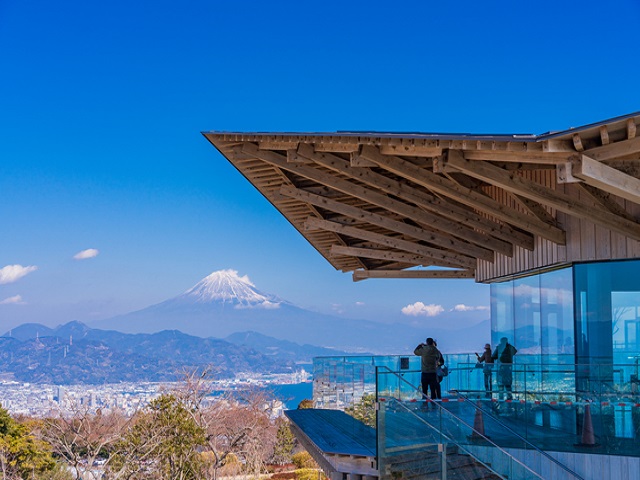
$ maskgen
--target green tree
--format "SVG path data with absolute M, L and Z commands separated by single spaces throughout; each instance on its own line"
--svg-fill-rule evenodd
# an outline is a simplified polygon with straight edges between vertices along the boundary
M 309 399 L 305 399 L 301 401 L 298 406 L 297 409 L 312 409 L 313 407 L 313 401 Z
M 344 412 L 372 427 L 376 426 L 375 396 L 375 394 L 364 394 L 359 401 L 352 406 L 345 408 Z
M 199 450 L 205 443 L 204 430 L 196 424 L 191 414 L 174 394 L 162 395 L 150 403 L 138 416 L 132 427 L 118 446 L 120 452 L 119 459 L 114 461 L 111 476 L 113 478 L 152 478 L 172 480 L 193 480 L 198 478 L 202 460 Z
M 49 445 L 35 437 L 31 430 L 31 425 L 27 422 L 20 423 L 13 419 L 5 409 L 0 408 L 0 470 L 2 474 L 2 478 L 7 480 L 33 478 L 48 478 L 47 473 L 53 472 L 56 468 L 56 464 L 51 454 L 51 450 Z
M 273 462 L 279 464 L 283 464 L 291 462 L 293 451 L 295 444 L 295 437 L 291 431 L 289 423 L 286 420 L 282 419 L 278 423 L 278 428 L 276 434 L 276 442 L 274 448 Z
M 292 461 L 298 469 L 318 469 L 318 465 L 315 461 L 307 451 L 302 451 L 297 453 L 292 456 Z

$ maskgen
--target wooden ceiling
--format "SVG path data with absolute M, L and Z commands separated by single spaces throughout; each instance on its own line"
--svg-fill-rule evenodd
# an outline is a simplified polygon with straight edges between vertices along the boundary
M 302 134 L 203 132 L 204 136 L 243 174 L 336 269 L 353 273 L 354 281 L 369 278 L 475 278 L 478 260 L 493 262 L 496 252 L 511 257 L 515 247 L 533 250 L 536 236 L 563 246 L 569 222 L 558 222 L 557 211 L 565 214 L 561 217 L 585 219 L 634 240 L 640 240 L 640 222 L 623 206 L 628 202 L 640 205 L 640 112 L 570 130 L 540 135 L 495 135 L 362 133 Z M 567 194 L 573 189 L 580 189 L 582 195 Z M 591 201 L 580 200 L 587 194 Z

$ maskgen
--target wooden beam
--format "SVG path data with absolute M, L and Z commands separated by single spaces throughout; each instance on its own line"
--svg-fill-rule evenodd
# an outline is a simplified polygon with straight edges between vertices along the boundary
M 581 179 L 587 184 L 635 203 L 640 203 L 640 179 L 633 177 L 593 159 L 586 155 L 582 155 L 580 160 L 573 164 L 573 175 Z
M 516 201 L 527 211 L 541 220 L 545 222 L 553 225 L 557 225 L 557 220 L 539 203 L 522 196 L 514 194 L 511 194 Z
M 473 258 L 432 248 L 399 238 L 392 237 L 358 228 L 347 226 L 337 223 L 312 217 L 308 217 L 305 223 L 305 229 L 310 230 L 322 230 L 329 231 L 354 238 L 372 242 L 377 244 L 415 254 L 432 259 L 435 265 L 460 268 L 475 268 L 477 262 Z
M 366 222 L 388 230 L 415 238 L 443 248 L 455 251 L 470 256 L 493 262 L 495 257 L 491 250 L 458 240 L 454 237 L 442 235 L 435 231 L 420 228 L 352 206 L 298 189 L 284 186 L 280 191 L 282 195 L 299 200 L 336 213 L 342 214 L 362 222 Z
M 349 153 L 358 151 L 359 147 L 359 143 L 317 143 L 313 145 L 316 152 L 328 152 L 345 153 Z
M 375 278 L 380 279 L 390 278 L 397 279 L 471 279 L 475 278 L 475 272 L 472 270 L 355 270 L 352 275 L 354 282 Z
M 588 220 L 636 240 L 640 240 L 640 224 L 611 214 L 579 201 L 565 194 L 549 188 L 532 181 L 511 173 L 485 162 L 475 162 L 467 161 L 461 156 L 450 156 L 449 163 L 467 174 L 491 183 L 503 189 L 577 217 Z
M 574 146 L 577 151 L 581 152 L 585 150 L 582 140 L 579 134 L 575 133 L 572 137 L 573 142 Z
M 383 154 L 394 155 L 415 156 L 418 157 L 431 157 L 443 154 L 442 153 L 442 147 L 437 146 L 403 145 L 388 145 L 380 145 L 380 150 Z
M 339 178 L 310 166 L 298 165 L 287 162 L 285 157 L 277 153 L 259 150 L 252 144 L 244 144 L 243 153 L 249 153 L 267 162 L 342 192 L 393 212 L 404 217 L 413 219 L 414 221 L 428 225 L 433 229 L 448 233 L 462 239 L 478 245 L 508 254 L 512 251 L 510 245 L 481 232 L 476 231 L 462 224 L 420 209 L 390 197 L 377 191 L 355 184 L 351 181 Z M 314 160 L 323 157 L 333 157 L 334 161 L 345 162 L 344 160 L 335 157 L 328 153 L 316 154 L 311 151 L 300 150 L 299 153 Z
M 627 138 L 630 139 L 634 138 L 636 135 L 636 130 L 637 130 L 634 118 L 628 118 L 626 124 Z
M 288 141 L 259 141 L 258 148 L 262 150 L 287 150 L 296 149 L 298 145 L 298 142 Z
M 602 208 L 613 214 L 627 219 L 631 221 L 635 221 L 635 219 L 631 213 L 627 212 L 622 205 L 621 205 L 606 192 L 583 182 L 574 185 L 578 188 L 592 200 Z
M 608 131 L 606 125 L 602 125 L 599 130 L 602 145 L 607 145 L 610 143 L 610 139 Z
M 352 168 L 346 161 L 327 153 L 315 153 L 306 145 L 300 144 L 299 153 L 312 159 L 315 163 L 373 187 L 377 191 L 381 191 L 385 193 L 381 198 L 391 201 L 388 195 L 404 199 L 418 206 L 422 209 L 437 215 L 436 221 L 444 220 L 449 229 L 435 225 L 429 223 L 422 213 L 417 214 L 422 220 L 414 217 L 414 220 L 429 224 L 433 227 L 504 254 L 511 257 L 513 251 L 512 244 L 515 243 L 525 248 L 533 249 L 533 240 L 531 236 L 513 229 L 509 226 L 504 226 L 482 217 L 472 211 L 444 201 L 434 196 L 403 183 L 389 178 L 365 168 Z M 479 243 L 480 237 L 473 235 L 474 240 L 455 234 L 458 230 L 457 226 L 464 225 L 472 229 L 480 230 L 483 240 Z M 411 216 L 410 211 L 395 212 L 405 216 Z M 356 197 L 352 191 L 346 193 Z
M 635 137 L 629 139 L 586 150 L 582 152 L 590 158 L 598 161 L 609 160 L 632 154 L 640 153 L 640 137 Z
M 556 227 L 547 224 L 534 217 L 519 214 L 506 205 L 500 203 L 475 191 L 467 189 L 447 179 L 420 168 L 398 157 L 387 155 L 382 155 L 375 147 L 363 146 L 361 155 L 377 163 L 380 167 L 405 178 L 430 190 L 485 213 L 493 217 L 560 244 L 564 245 L 566 240 L 564 231 Z
M 465 158 L 469 160 L 492 161 L 509 162 L 552 165 L 556 165 L 568 161 L 571 155 L 575 155 L 575 152 L 511 152 L 487 150 L 464 150 Z
M 433 260 L 426 257 L 404 253 L 396 251 L 385 250 L 355 247 L 351 247 L 336 245 L 332 245 L 330 252 L 331 256 L 348 256 L 374 259 L 390 261 L 407 264 L 412 264 L 418 266 L 428 266 L 432 265 Z
M 297 154 L 297 149 L 290 149 L 286 151 L 287 159 L 288 163 L 310 163 L 308 159 Z

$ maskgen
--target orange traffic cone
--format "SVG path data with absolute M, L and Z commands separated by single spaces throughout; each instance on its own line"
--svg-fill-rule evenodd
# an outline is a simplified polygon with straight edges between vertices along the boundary
M 479 401 L 475 411 L 473 430 L 470 438 L 475 439 L 490 438 L 485 435 L 485 431 L 483 413 L 479 407 L 480 403 Z
M 592 421 L 590 408 L 590 404 L 587 403 L 584 408 L 583 425 L 582 430 L 581 441 L 577 446 L 582 446 L 593 447 L 598 445 L 595 440 L 595 435 Z

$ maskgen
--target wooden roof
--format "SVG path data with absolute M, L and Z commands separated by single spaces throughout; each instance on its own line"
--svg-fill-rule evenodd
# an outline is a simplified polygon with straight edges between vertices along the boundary
M 373 278 L 475 278 L 478 262 L 493 262 L 495 255 L 512 256 L 515 248 L 533 250 L 538 238 L 564 246 L 571 218 L 584 219 L 633 240 L 640 241 L 640 222 L 624 205 L 640 203 L 640 112 L 569 130 L 538 135 L 525 134 L 503 135 L 351 132 L 325 133 L 263 133 L 203 132 L 204 136 L 245 176 L 336 269 L 353 273 L 354 280 Z M 570 195 L 571 190 L 579 190 L 581 195 Z

